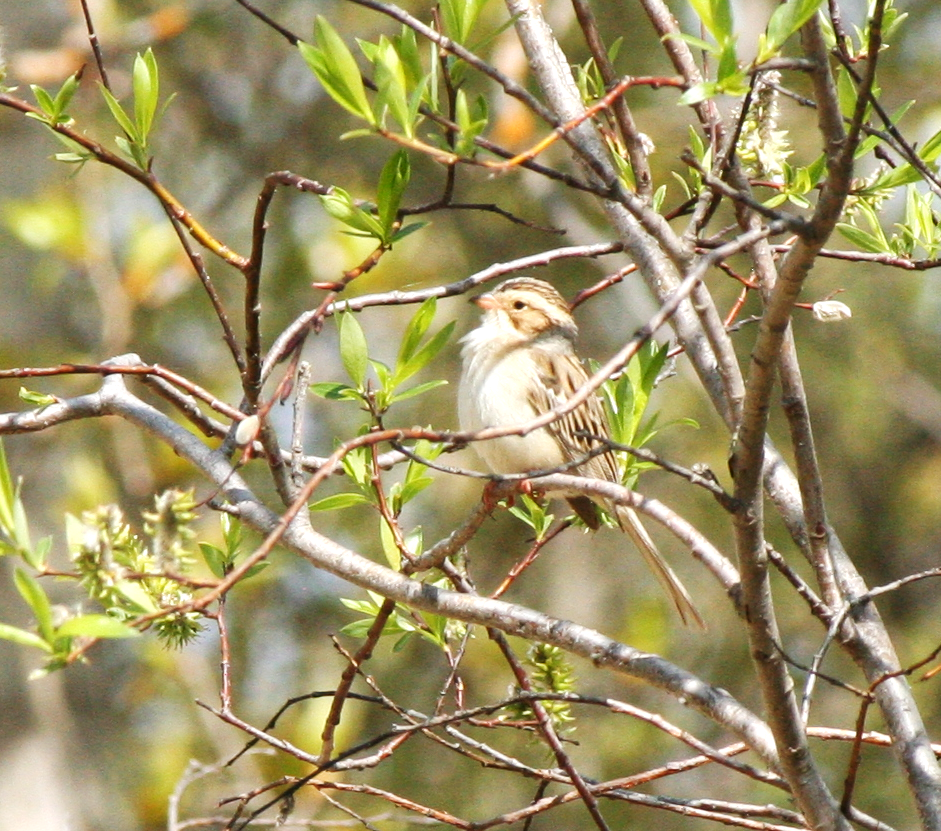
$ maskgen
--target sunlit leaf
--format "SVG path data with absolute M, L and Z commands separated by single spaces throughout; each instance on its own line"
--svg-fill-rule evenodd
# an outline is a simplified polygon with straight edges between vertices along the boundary
M 37 580 L 21 568 L 16 568 L 14 574 L 14 582 L 19 593 L 30 607 L 35 617 L 40 636 L 51 644 L 54 638 L 54 630 L 52 622 L 52 608 L 48 596 Z
M 37 648 L 49 653 L 53 652 L 52 645 L 39 636 L 32 632 L 6 624 L 0 623 L 0 639 L 7 640 L 18 644 L 24 646 Z
M 376 120 L 366 95 L 359 68 L 352 54 L 336 31 L 324 17 L 318 16 L 315 22 L 315 46 L 301 41 L 297 44 L 302 56 L 330 96 L 340 105 L 353 114 L 365 120 L 372 126 L 376 126 Z
M 407 137 L 412 138 L 414 134 L 414 125 L 411 119 L 405 68 L 395 48 L 384 35 L 380 40 L 375 60 L 375 81 L 377 88 L 376 111 L 381 112 L 382 108 L 386 107 L 398 123 Z
M 772 52 L 777 52 L 782 47 L 786 40 L 794 34 L 814 15 L 823 0 L 789 0 L 787 2 L 777 6 L 769 21 L 766 31 L 767 37 L 767 49 Z
M 378 217 L 386 239 L 390 237 L 393 226 L 396 221 L 401 200 L 410 178 L 411 171 L 407 152 L 403 150 L 398 150 L 391 156 L 382 169 L 377 190 Z
M 353 314 L 349 312 L 344 312 L 338 316 L 340 357 L 349 376 L 358 389 L 363 389 L 368 365 L 368 348 L 366 338 L 362 328 Z
M 325 511 L 336 510 L 366 504 L 371 504 L 369 499 L 364 494 L 357 492 L 347 492 L 329 496 L 311 504 L 308 507 L 310 511 Z
M 159 99 L 159 75 L 155 56 L 151 48 L 148 48 L 143 55 L 137 55 L 134 64 L 132 75 L 135 121 L 137 128 L 137 135 L 142 143 L 146 143 L 156 115 Z
M 88 614 L 72 618 L 64 622 L 56 631 L 56 637 L 72 637 L 77 636 L 97 638 L 128 638 L 140 636 L 139 631 L 116 619 L 103 614 Z

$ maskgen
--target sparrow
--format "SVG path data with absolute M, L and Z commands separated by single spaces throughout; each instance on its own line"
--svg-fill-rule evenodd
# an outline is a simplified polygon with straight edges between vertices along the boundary
M 521 425 L 566 402 L 589 378 L 574 348 L 578 330 L 566 301 L 549 282 L 521 276 L 504 282 L 491 291 L 472 299 L 483 311 L 481 324 L 462 339 L 462 373 L 459 386 L 458 403 L 461 430 L 474 432 L 487 428 Z M 550 424 L 523 436 L 511 435 L 474 443 L 475 449 L 492 474 L 516 474 L 552 469 L 583 459 L 571 471 L 582 476 L 621 483 L 616 457 L 609 451 L 584 459 L 598 443 L 593 437 L 606 438 L 611 434 L 600 397 L 592 395 L 576 408 Z M 684 623 L 705 626 L 685 587 L 660 554 L 633 508 L 598 500 L 628 534 L 671 599 Z M 601 525 L 596 503 L 588 496 L 570 496 L 566 499 L 585 524 L 593 530 Z

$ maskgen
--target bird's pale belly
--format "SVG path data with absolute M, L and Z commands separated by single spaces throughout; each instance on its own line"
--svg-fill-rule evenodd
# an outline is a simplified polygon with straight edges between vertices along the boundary
M 462 421 L 466 429 L 478 430 L 491 427 L 506 427 L 520 425 L 535 418 L 537 414 L 525 395 L 526 384 L 510 366 L 489 372 L 480 393 L 471 400 L 462 401 Z M 544 427 L 523 436 L 508 436 L 475 443 L 474 448 L 491 471 L 498 473 L 518 473 L 553 468 L 563 463 L 564 459 L 557 442 Z

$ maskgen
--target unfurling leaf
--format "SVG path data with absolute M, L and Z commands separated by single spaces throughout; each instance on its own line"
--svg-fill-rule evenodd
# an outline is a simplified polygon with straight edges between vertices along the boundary
M 352 313 L 345 312 L 338 317 L 340 355 L 345 369 L 353 382 L 360 390 L 364 389 L 368 362 L 368 350 L 366 338 L 362 328 Z
M 367 98 L 359 68 L 352 54 L 337 32 L 324 17 L 318 16 L 315 23 L 315 45 L 299 41 L 298 48 L 302 56 L 330 96 L 340 105 L 353 114 L 365 120 L 372 126 L 377 126 L 377 121 Z

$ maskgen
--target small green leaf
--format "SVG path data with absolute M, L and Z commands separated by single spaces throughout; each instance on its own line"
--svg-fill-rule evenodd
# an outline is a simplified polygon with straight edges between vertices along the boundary
M 52 622 L 52 611 L 51 604 L 47 595 L 36 579 L 19 567 L 14 571 L 14 581 L 17 589 L 23 598 L 30 607 L 35 617 L 40 636 L 51 644 L 54 639 L 54 630 Z
M 132 82 L 134 98 L 135 119 L 137 130 L 137 135 L 141 144 L 145 144 L 152 128 L 157 110 L 159 99 L 159 75 L 155 56 L 151 48 L 148 48 L 143 55 L 138 54 L 135 59 L 132 75 Z
M 24 646 L 37 648 L 49 653 L 53 653 L 53 646 L 35 633 L 6 624 L 0 623 L 0 639 L 7 640 Z
M 350 598 L 344 598 L 340 597 L 340 602 L 346 607 L 354 611 L 364 614 L 375 616 L 379 610 L 379 605 L 375 602 L 371 600 L 358 600 Z
M 88 614 L 72 618 L 64 622 L 56 631 L 56 637 L 73 637 L 78 636 L 96 638 L 125 638 L 138 637 L 141 632 L 116 619 L 103 614 Z
M 267 561 L 262 561 L 255 564 L 249 568 L 241 579 L 244 581 L 252 578 L 267 568 L 271 563 Z
M 27 547 L 21 550 L 21 555 L 28 565 L 39 571 L 44 569 L 50 552 L 52 547 L 52 536 L 47 536 L 40 539 L 34 549 Z
M 384 241 L 391 237 L 392 229 L 397 217 L 401 200 L 410 178 L 410 165 L 407 153 L 403 150 L 397 150 L 385 164 L 381 173 L 377 190 L 378 217 L 384 232 Z
M 365 335 L 361 326 L 352 313 L 344 311 L 338 318 L 340 355 L 345 369 L 358 390 L 363 390 L 365 386 L 366 372 L 368 365 L 368 349 Z
M 370 450 L 366 447 L 360 447 L 353 450 L 345 455 L 342 461 L 342 465 L 344 470 L 351 480 L 364 490 L 370 487 L 371 470 L 370 465 Z
M 332 216 L 350 227 L 367 235 L 382 240 L 384 236 L 384 228 L 378 219 L 355 204 L 351 195 L 340 187 L 334 187 L 330 194 L 319 196 L 326 211 Z
M 927 163 L 934 162 L 941 153 L 941 129 L 928 139 L 920 149 L 918 154 L 923 161 Z M 897 123 L 897 118 L 893 118 L 893 123 Z
M 157 606 L 153 599 L 140 584 L 129 580 L 120 580 L 114 586 L 115 590 L 141 613 L 150 614 L 159 611 Z
M 416 397 L 431 390 L 448 384 L 447 380 L 435 380 L 420 384 L 403 391 L 395 393 L 392 397 L 390 403 L 394 403 Z
M 669 33 L 663 36 L 662 40 L 677 39 L 686 43 L 698 50 L 710 54 L 717 54 L 718 52 L 716 45 L 706 40 L 684 33 Z
M 424 221 L 420 222 L 414 222 L 402 227 L 391 236 L 390 245 L 400 241 L 406 237 L 430 224 L 430 223 Z
M 323 16 L 317 16 L 315 23 L 315 46 L 301 41 L 297 43 L 302 56 L 330 96 L 340 105 L 353 114 L 365 120 L 373 127 L 377 126 L 377 122 L 366 95 L 359 68 L 352 54 L 336 31 Z
M 390 568 L 397 571 L 401 568 L 401 552 L 396 544 L 394 535 L 388 523 L 384 517 L 379 518 L 381 547 Z
M 14 505 L 18 498 L 17 489 L 14 485 L 9 469 L 2 440 L 0 440 L 0 530 L 12 537 L 14 525 Z
M 455 101 L 455 119 L 460 129 L 454 151 L 460 156 L 473 156 L 476 150 L 475 141 L 488 125 L 489 115 L 487 100 L 480 94 L 475 100 L 473 106 L 468 102 L 468 98 L 463 89 L 458 89 Z
M 690 4 L 700 19 L 704 27 L 715 39 L 719 44 L 723 43 L 731 37 L 733 32 L 732 15 L 730 0 L 690 0 Z
M 721 91 L 719 85 L 714 82 L 702 82 L 691 87 L 682 94 L 677 102 L 679 106 L 691 106 L 713 97 Z
M 214 576 L 220 579 L 225 577 L 230 560 L 222 550 L 216 546 L 206 542 L 199 542 L 198 546 L 208 567 Z
M 855 226 L 844 223 L 838 223 L 836 227 L 844 237 L 864 251 L 875 253 L 886 253 L 891 251 L 887 245 L 877 237 Z
M 905 185 L 917 183 L 922 180 L 922 174 L 908 162 L 888 171 L 867 186 L 861 193 L 870 193 L 882 190 L 893 189 Z
M 325 511 L 341 509 L 354 506 L 366 504 L 371 504 L 369 499 L 364 494 L 357 492 L 347 492 L 329 496 L 311 504 L 308 507 L 310 511 Z
M 112 115 L 126 135 L 136 142 L 139 137 L 134 123 L 123 109 L 120 103 L 107 88 L 99 83 L 99 88 Z
M 776 8 L 769 21 L 766 31 L 767 38 L 766 49 L 772 53 L 777 53 L 787 40 L 809 21 L 816 12 L 822 0 L 789 0 Z
M 376 111 L 381 113 L 384 108 L 388 109 L 409 139 L 414 137 L 414 124 L 411 119 L 411 109 L 409 105 L 405 68 L 394 46 L 386 37 L 381 36 L 376 54 L 375 63 L 375 81 L 377 88 Z
M 347 400 L 359 398 L 359 395 L 354 388 L 346 384 L 338 382 L 319 382 L 310 385 L 309 390 L 319 397 L 329 400 Z
M 56 109 L 52 96 L 44 89 L 37 85 L 29 85 L 37 102 L 37 103 L 44 113 L 51 118 L 54 114 Z
M 373 623 L 373 619 L 362 619 L 343 626 L 339 630 L 341 634 L 360 639 L 365 638 L 371 629 Z
M 30 390 L 21 386 L 18 392 L 18 397 L 23 401 L 37 407 L 44 407 L 56 403 L 58 399 L 55 396 Z
M 402 365 L 397 365 L 395 375 L 395 382 L 397 386 L 415 374 L 426 366 L 435 358 L 451 337 L 455 326 L 455 321 L 451 321 L 440 330 L 423 345 Z
M 58 122 L 59 121 L 67 120 L 65 112 L 79 86 L 79 73 L 77 72 L 67 78 L 62 85 L 55 98 L 54 104 Z
M 717 71 L 717 81 L 724 92 L 728 92 L 729 88 L 736 85 L 740 86 L 744 85 L 744 73 L 740 73 L 734 39 L 730 39 L 724 43 L 720 53 Z
M 400 347 L 396 362 L 397 366 L 407 363 L 414 355 L 421 341 L 428 329 L 436 313 L 436 297 L 430 297 L 422 303 L 407 325 Z

